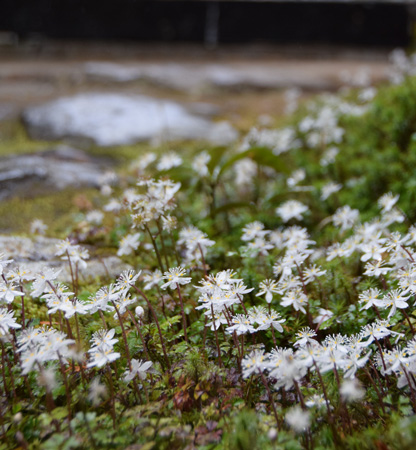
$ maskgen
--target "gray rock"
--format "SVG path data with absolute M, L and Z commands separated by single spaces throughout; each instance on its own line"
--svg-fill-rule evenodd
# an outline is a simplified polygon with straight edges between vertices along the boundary
M 119 94 L 97 93 L 87 93 L 59 99 L 40 106 L 29 108 L 23 114 L 24 120 L 31 135 L 36 138 L 47 139 L 59 139 L 70 137 L 90 139 L 100 146 L 122 145 L 131 144 L 136 142 L 162 138 L 167 140 L 178 139 L 206 140 L 219 144 L 225 144 L 237 139 L 238 133 L 228 122 L 216 123 L 191 113 L 183 106 L 175 102 L 155 99 L 143 96 L 130 96 Z
M 86 186 L 93 187 L 99 186 L 100 177 L 102 177 L 104 164 L 91 158 L 85 152 L 66 146 L 62 145 L 52 149 L 37 153 L 5 157 L 0 159 L 0 200 L 16 195 L 22 195 L 41 193 L 51 189 L 60 190 L 69 187 L 82 187 Z
M 56 244 L 60 242 L 58 239 L 43 237 L 38 237 L 33 240 L 25 237 L 0 235 L 0 253 L 4 253 L 5 257 L 14 261 L 10 267 L 17 265 L 24 266 L 33 273 L 40 272 L 44 266 L 52 267 L 57 270 L 62 269 L 58 279 L 63 282 L 67 283 L 71 283 L 71 275 L 68 263 L 55 256 L 56 248 Z M 88 281 L 103 277 L 115 279 L 122 271 L 132 269 L 130 265 L 126 264 L 116 256 L 95 257 L 93 256 L 87 261 L 88 265 L 79 275 L 82 280 Z
M 143 81 L 183 92 L 192 92 L 207 88 L 216 88 L 228 90 L 261 89 L 279 89 L 296 86 L 306 89 L 334 89 L 336 85 L 330 72 L 326 67 L 317 68 L 313 61 L 304 62 L 301 67 L 297 61 L 273 61 L 237 62 L 209 63 L 202 64 L 198 62 L 170 63 L 137 63 L 123 64 L 103 62 L 89 62 L 85 64 L 84 71 L 88 78 L 99 81 L 122 83 L 137 81 Z

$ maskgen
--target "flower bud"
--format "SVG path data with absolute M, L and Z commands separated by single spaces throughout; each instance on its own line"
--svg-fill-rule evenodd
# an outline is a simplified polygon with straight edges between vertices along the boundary
M 22 416 L 23 417 L 21 412 L 16 413 L 13 417 L 13 420 L 16 424 L 20 422 L 22 420 Z
M 135 313 L 138 318 L 140 318 L 144 315 L 144 311 L 143 307 L 139 306 L 138 305 L 135 309 Z

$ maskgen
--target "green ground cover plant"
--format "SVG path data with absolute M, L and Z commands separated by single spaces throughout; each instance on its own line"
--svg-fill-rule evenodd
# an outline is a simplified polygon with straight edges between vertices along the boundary
M 63 283 L 60 271 L 46 265 L 34 274 L 4 253 L 0 259 L 0 333 L 1 337 L 0 404 L 0 449 L 306 449 L 413 449 L 416 436 L 416 322 L 414 314 L 416 286 L 415 168 L 416 136 L 416 84 L 409 61 L 394 84 L 323 96 L 305 104 L 278 129 L 253 129 L 234 147 L 203 147 L 199 145 L 143 151 L 129 163 L 119 174 L 104 177 L 100 192 L 89 192 L 90 207 L 72 216 L 76 222 L 69 230 L 66 219 L 62 222 L 68 236 L 57 245 L 56 254 L 70 267 L 71 281 Z M 132 267 L 113 279 L 107 278 L 86 282 L 82 275 L 90 260 L 86 245 L 117 255 Z M 51 215 L 32 222 L 31 235 L 43 234 L 53 220 Z

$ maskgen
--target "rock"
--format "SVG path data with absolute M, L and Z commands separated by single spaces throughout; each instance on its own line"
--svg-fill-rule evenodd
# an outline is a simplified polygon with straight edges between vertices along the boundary
M 55 148 L 33 154 L 18 155 L 0 158 L 0 200 L 16 195 L 23 195 L 41 193 L 51 189 L 60 190 L 69 187 L 98 187 L 103 171 L 104 163 L 93 159 L 80 150 L 62 145 Z
M 334 80 L 332 72 L 334 68 L 327 67 L 328 63 L 317 66 L 315 61 L 303 61 L 301 65 L 298 61 L 283 60 L 274 60 L 276 61 L 234 62 L 216 63 L 206 64 L 185 62 L 180 64 L 174 63 L 147 63 L 125 64 L 102 62 L 89 62 L 85 64 L 84 69 L 86 76 L 94 81 L 125 83 L 136 81 L 144 81 L 156 85 L 184 92 L 194 92 L 206 88 L 217 88 L 227 90 L 252 90 L 279 89 L 297 86 L 303 89 L 334 89 L 339 85 L 339 81 Z
M 43 105 L 29 108 L 23 114 L 24 120 L 32 137 L 43 139 L 82 138 L 90 139 L 100 146 L 125 145 L 141 141 L 163 138 L 167 140 L 178 139 L 206 140 L 219 144 L 226 144 L 234 140 L 239 136 L 229 123 L 215 123 L 207 119 L 191 113 L 183 106 L 175 102 L 155 99 L 143 96 L 129 96 L 121 94 L 97 93 L 86 93 L 71 97 L 61 98 Z
M 33 240 L 25 237 L 0 235 L 0 253 L 4 253 L 5 258 L 14 260 L 11 266 L 20 265 L 24 266 L 33 273 L 41 271 L 44 266 L 51 267 L 58 270 L 63 269 L 58 279 L 63 282 L 67 283 L 71 283 L 71 275 L 68 263 L 55 256 L 56 248 L 56 244 L 61 241 L 57 239 L 44 237 L 38 237 Z M 126 264 L 119 258 L 115 256 L 96 257 L 92 256 L 87 262 L 89 266 L 80 273 L 81 280 L 90 281 L 98 278 L 105 277 L 115 279 L 122 271 L 132 269 L 130 265 Z

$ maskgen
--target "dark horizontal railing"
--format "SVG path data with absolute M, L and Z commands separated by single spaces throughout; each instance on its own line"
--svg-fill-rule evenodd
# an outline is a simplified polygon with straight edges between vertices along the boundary
M 281 1 L 225 0 L 221 1 L 205 0 L 182 1 L 172 0 L 157 1 L 139 0 L 0 0 L 0 31 L 13 32 L 23 39 L 35 34 L 54 39 L 95 39 L 112 40 L 125 39 L 141 41 L 202 42 L 209 44 L 258 42 L 279 43 L 322 43 L 393 46 L 408 44 L 412 38 L 412 1 L 319 1 Z

